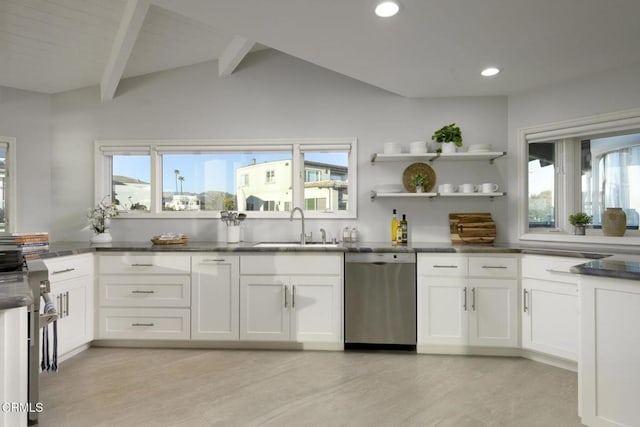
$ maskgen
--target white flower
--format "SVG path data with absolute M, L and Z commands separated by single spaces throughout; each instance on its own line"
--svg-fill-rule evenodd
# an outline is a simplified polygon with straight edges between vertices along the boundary
M 89 227 L 94 233 L 99 234 L 104 233 L 108 227 L 108 220 L 118 215 L 119 214 L 115 202 L 111 201 L 109 204 L 110 199 L 110 195 L 106 195 L 97 206 L 88 210 L 87 218 L 88 218 Z

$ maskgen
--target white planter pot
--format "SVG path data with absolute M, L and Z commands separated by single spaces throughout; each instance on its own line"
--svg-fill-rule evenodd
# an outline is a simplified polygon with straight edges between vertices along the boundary
M 90 240 L 91 243 L 99 244 L 102 243 L 108 243 L 112 242 L 112 236 L 108 230 L 107 229 L 104 233 L 100 233 L 93 236 Z
M 447 143 L 441 143 L 440 145 L 442 154 L 443 153 L 455 153 L 457 149 L 455 143 L 451 142 Z

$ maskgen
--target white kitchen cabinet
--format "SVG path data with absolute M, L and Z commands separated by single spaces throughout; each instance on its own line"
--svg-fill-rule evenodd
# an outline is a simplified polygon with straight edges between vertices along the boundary
M 239 340 L 239 256 L 215 254 L 206 255 L 193 255 L 191 260 L 192 264 L 191 274 L 192 290 L 191 323 L 191 338 L 195 340 Z
M 0 311 L 0 405 L 9 405 L 13 403 L 25 404 L 27 400 L 28 348 L 27 332 L 27 318 L 28 314 L 27 307 L 20 307 Z M 0 426 L 27 426 L 27 412 L 12 410 L 3 407 L 0 411 Z
M 289 278 L 285 276 L 240 276 L 240 293 L 241 297 L 240 306 L 240 339 L 244 340 L 267 341 L 290 341 L 290 319 L 289 306 L 290 302 L 289 289 Z
M 626 280 L 615 278 L 582 275 L 580 279 L 580 361 L 578 373 L 579 397 L 579 412 L 583 424 L 591 426 L 640 426 L 640 406 L 637 401 L 640 394 L 640 371 L 637 367 L 640 356 L 640 334 L 637 329 L 640 324 L 640 282 L 636 280 Z
M 49 259 L 45 260 L 49 274 L 51 297 L 58 313 L 57 327 L 58 335 L 58 357 L 63 360 L 65 356 L 94 340 L 94 266 L 93 255 L 89 254 L 79 255 Z M 49 324 L 48 328 L 51 333 L 53 325 Z
M 249 255 L 241 257 L 240 296 L 240 339 L 259 341 L 286 341 L 310 343 L 342 343 L 342 255 L 330 254 L 298 254 L 294 255 L 274 254 L 272 255 Z
M 191 256 L 187 254 L 165 253 L 110 253 L 98 254 L 98 272 L 99 306 L 97 315 L 98 323 L 97 333 L 99 339 L 146 339 L 189 340 L 191 335 Z
M 518 343 L 517 297 L 518 293 L 517 270 L 518 261 L 516 257 L 471 257 L 456 255 L 436 255 L 418 254 L 418 351 L 424 346 L 429 346 L 432 351 L 437 345 L 448 345 L 452 352 L 466 352 L 465 347 L 469 346 L 484 347 L 516 347 Z
M 569 268 L 584 261 L 579 258 L 575 258 L 529 255 L 524 255 L 522 261 L 522 348 L 531 350 L 576 362 L 578 358 L 578 326 L 579 322 L 578 299 L 578 276 L 570 273 Z

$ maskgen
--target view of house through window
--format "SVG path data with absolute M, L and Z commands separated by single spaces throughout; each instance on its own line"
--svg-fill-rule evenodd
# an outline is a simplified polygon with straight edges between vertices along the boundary
M 239 147 L 213 145 L 182 148 L 178 145 L 163 144 L 141 154 L 143 147 L 135 146 L 106 146 L 100 149 L 105 159 L 110 159 L 111 190 L 115 201 L 129 211 L 146 212 L 216 211 L 227 210 L 273 212 L 286 212 L 294 208 L 294 201 L 306 211 L 327 212 L 348 211 L 350 144 L 332 145 L 325 149 L 323 145 L 285 144 Z M 155 185 L 155 202 L 152 198 L 152 180 L 153 176 L 162 178 Z M 300 170 L 300 175 L 294 178 L 294 171 Z M 156 164 L 157 172 L 152 171 L 152 164 Z M 128 150 L 134 154 L 124 154 Z
M 606 208 L 614 207 L 623 209 L 627 218 L 627 229 L 638 229 L 640 222 L 640 132 L 621 135 L 587 139 L 577 137 L 548 142 L 533 142 L 528 144 L 528 226 L 530 230 L 563 228 L 563 222 L 569 222 L 567 218 L 558 219 L 558 211 L 565 212 L 565 217 L 574 212 L 582 211 L 593 217 L 592 228 L 600 229 L 602 214 Z
M 640 134 L 632 134 L 605 138 L 600 138 L 581 141 L 581 203 L 583 211 L 593 216 L 593 226 L 599 229 L 601 225 L 601 214 L 607 207 L 621 207 L 626 213 L 628 229 L 637 229 L 639 224 L 640 198 Z

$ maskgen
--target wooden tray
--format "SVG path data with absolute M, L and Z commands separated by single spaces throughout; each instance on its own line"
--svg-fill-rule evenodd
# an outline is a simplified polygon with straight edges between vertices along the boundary
M 494 243 L 496 235 L 496 226 L 492 218 L 490 213 L 450 213 L 449 218 L 450 232 L 452 243 L 486 244 L 490 244 Z
M 424 163 L 413 163 L 406 168 L 403 173 L 403 184 L 405 188 L 408 192 L 415 193 L 416 189 L 412 181 L 412 177 L 417 173 L 420 173 L 426 176 L 429 182 L 424 186 L 424 192 L 429 192 L 435 187 L 436 181 L 436 175 L 434 170 L 428 165 Z
M 151 238 L 151 242 L 155 245 L 169 245 L 184 244 L 188 242 L 188 237 L 186 236 L 181 237 L 183 238 L 170 240 L 163 239 L 159 239 L 159 236 L 153 236 L 155 237 Z

